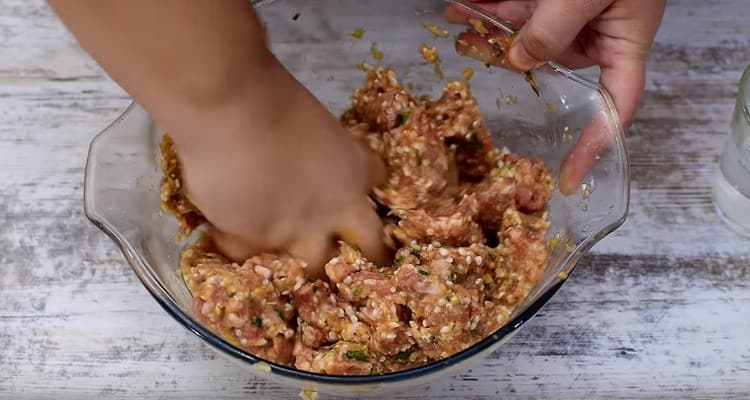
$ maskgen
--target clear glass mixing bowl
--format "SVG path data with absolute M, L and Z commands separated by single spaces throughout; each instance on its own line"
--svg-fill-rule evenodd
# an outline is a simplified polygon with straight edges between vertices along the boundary
M 497 348 L 524 324 L 555 294 L 587 250 L 625 221 L 629 197 L 629 168 L 622 130 L 610 98 L 600 86 L 579 77 L 566 68 L 551 63 L 533 73 L 540 95 L 533 92 L 523 75 L 500 68 L 487 68 L 483 63 L 458 55 L 454 49 L 455 36 L 467 27 L 446 24 L 442 14 L 446 0 L 318 0 L 281 0 L 259 2 L 259 12 L 267 25 L 272 50 L 288 69 L 336 115 L 346 109 L 352 90 L 363 83 L 364 73 L 354 66 L 363 62 L 373 65 L 392 65 L 415 93 L 439 96 L 443 83 L 418 53 L 420 43 L 436 46 L 442 59 L 441 67 L 446 79 L 460 79 L 466 66 L 474 69 L 470 85 L 498 145 L 541 159 L 556 176 L 563 161 L 573 159 L 590 166 L 574 194 L 564 195 L 556 189 L 549 203 L 551 254 L 542 278 L 501 329 L 470 348 L 441 361 L 406 371 L 379 376 L 339 377 L 303 372 L 263 361 L 227 343 L 202 326 L 192 307 L 191 295 L 175 272 L 182 244 L 173 241 L 178 228 L 174 220 L 160 211 L 158 190 L 160 178 L 159 143 L 162 133 L 142 108 L 135 103 L 93 140 L 90 148 L 85 177 L 85 210 L 88 218 L 115 241 L 142 282 L 158 302 L 174 318 L 215 350 L 247 367 L 249 371 L 292 387 L 356 396 L 377 395 L 425 383 L 445 374 L 458 373 L 470 359 L 476 360 Z M 473 16 L 488 26 L 511 33 L 512 27 L 476 9 Z M 438 37 L 424 27 L 433 24 L 449 32 L 449 38 Z M 360 27 L 364 32 L 361 40 L 349 34 Z M 373 45 L 383 54 L 380 62 L 373 57 Z M 473 7 L 461 1 L 450 1 L 468 11 Z

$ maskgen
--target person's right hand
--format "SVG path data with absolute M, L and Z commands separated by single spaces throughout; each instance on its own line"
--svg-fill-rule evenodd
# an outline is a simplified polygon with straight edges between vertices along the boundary
M 264 251 L 287 251 L 311 264 L 311 276 L 320 275 L 332 241 L 338 237 L 358 247 L 374 262 L 385 262 L 381 223 L 367 196 L 370 189 L 378 183 L 379 168 L 330 113 L 300 84 L 283 67 L 267 48 L 264 27 L 248 0 L 158 0 L 101 1 L 97 0 L 49 0 L 51 5 L 85 47 L 118 83 L 126 89 L 173 139 L 181 162 L 185 193 L 211 223 L 214 238 L 222 251 L 237 261 Z
M 279 64 L 273 61 L 263 71 L 263 83 L 256 81 L 246 90 L 239 88 L 233 98 L 211 104 L 225 104 L 214 111 L 212 106 L 193 115 L 183 114 L 183 119 L 172 133 L 182 166 L 186 195 L 201 211 L 210 223 L 213 239 L 223 253 L 238 261 L 261 252 L 285 250 L 309 263 L 308 276 L 321 277 L 323 265 L 331 255 L 337 238 L 359 247 L 368 258 L 379 263 L 386 262 L 381 223 L 367 194 L 382 178 L 382 167 L 340 124 L 326 109 Z
M 665 8 L 665 0 L 507 0 L 503 1 L 474 1 L 481 7 L 521 28 L 511 44 L 507 57 L 512 67 L 522 71 L 531 70 L 549 61 L 556 61 L 572 70 L 597 65 L 601 68 L 600 83 L 610 94 L 618 112 L 623 130 L 627 130 L 633 118 L 645 85 L 645 64 Z M 566 163 L 561 170 L 560 188 L 563 193 L 574 191 L 585 171 L 584 165 Z M 452 6 L 446 10 L 446 17 L 450 22 L 468 23 L 468 16 L 460 7 Z

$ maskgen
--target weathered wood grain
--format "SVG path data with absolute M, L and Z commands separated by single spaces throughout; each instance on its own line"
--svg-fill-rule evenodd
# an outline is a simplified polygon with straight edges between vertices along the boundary
M 711 207 L 710 186 L 717 158 L 724 141 L 741 71 L 750 60 L 750 30 L 747 26 L 746 1 L 672 1 L 650 60 L 646 95 L 629 137 L 633 175 L 631 214 L 625 225 L 595 248 L 552 302 L 502 349 L 471 370 L 427 388 L 404 394 L 399 398 L 453 399 L 538 398 L 565 399 L 601 398 L 750 399 L 750 241 L 736 237 L 719 222 Z M 110 240 L 86 221 L 82 211 L 83 166 L 89 140 L 128 104 L 127 97 L 78 47 L 41 1 L 0 0 L 0 273 L 0 398 L 16 399 L 115 398 L 297 398 L 297 392 L 254 379 L 207 348 L 164 313 L 141 286 Z

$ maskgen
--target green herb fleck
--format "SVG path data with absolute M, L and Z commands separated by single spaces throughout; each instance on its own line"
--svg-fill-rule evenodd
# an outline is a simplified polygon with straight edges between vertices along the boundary
M 421 269 L 418 269 L 417 271 L 420 275 L 427 276 L 429 275 L 429 272 L 426 271 Z
M 423 155 L 422 151 L 418 149 L 414 149 L 415 156 L 417 160 L 417 165 L 421 166 L 423 162 Z
M 344 355 L 345 358 L 349 360 L 355 360 L 363 362 L 369 362 L 369 358 L 366 354 L 361 351 L 346 351 Z
M 429 340 L 431 344 L 437 344 L 439 340 L 437 337 L 433 336 L 431 336 Z
M 252 324 L 257 327 L 261 327 L 263 322 L 262 318 L 255 316 L 252 320 Z
M 356 39 L 362 39 L 364 35 L 365 31 L 361 28 L 357 28 L 348 34 L 352 37 Z
M 445 79 L 444 78 L 444 74 L 441 68 L 440 67 L 439 63 L 436 62 L 434 65 L 433 70 L 437 77 L 441 80 Z
M 498 58 L 502 57 L 504 53 L 504 51 L 502 47 L 499 43 L 493 41 L 492 44 L 492 53 L 493 57 Z
M 540 91 L 535 81 L 531 72 L 527 70 L 524 74 L 525 79 L 529 84 L 532 90 L 536 95 L 538 97 L 540 97 Z
M 488 255 L 488 257 L 491 261 L 495 261 L 497 259 L 497 255 L 493 252 L 490 252 L 486 255 Z
M 421 255 L 421 252 L 419 248 L 411 248 L 410 250 L 410 254 L 414 255 L 418 257 L 422 256 Z
M 297 11 L 292 17 L 292 20 L 297 21 L 299 18 L 301 14 L 301 11 Z
M 371 56 L 377 61 L 379 61 L 383 59 L 383 53 L 377 47 L 377 45 L 374 41 L 371 45 L 370 52 Z
M 408 349 L 400 352 L 396 355 L 396 359 L 400 361 L 407 361 L 411 358 L 410 357 L 413 352 L 411 348 Z
M 492 65 L 488 62 L 485 62 L 485 67 L 489 69 L 491 66 Z
M 398 251 L 395 257 L 396 264 L 399 265 L 403 262 L 405 258 L 404 255 L 399 252 Z
M 395 121 L 396 127 L 403 125 L 409 118 L 411 113 L 410 111 L 404 111 L 406 112 L 399 113 L 396 117 Z
M 278 308 L 274 308 L 273 310 L 278 317 L 283 319 L 283 317 L 281 312 Z
M 361 296 L 363 293 L 363 289 L 360 287 L 358 287 L 353 290 L 352 294 L 357 297 Z

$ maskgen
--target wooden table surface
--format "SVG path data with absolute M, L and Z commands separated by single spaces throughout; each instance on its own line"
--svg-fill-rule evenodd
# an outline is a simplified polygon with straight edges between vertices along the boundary
M 710 186 L 726 134 L 741 71 L 750 61 L 750 31 L 747 1 L 671 0 L 651 58 L 645 98 L 628 138 L 633 170 L 632 204 L 628 222 L 587 256 L 562 290 L 525 329 L 492 356 L 464 374 L 400 396 L 404 399 L 504 398 L 565 399 L 598 398 L 750 399 L 750 241 L 735 236 L 719 221 L 712 208 Z M 161 398 L 296 398 L 299 392 L 257 380 L 215 354 L 164 313 L 143 288 L 113 243 L 85 219 L 82 208 L 83 169 L 89 140 L 123 110 L 130 100 L 75 43 L 41 0 L 0 0 L 0 398 L 16 399 Z

